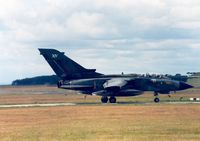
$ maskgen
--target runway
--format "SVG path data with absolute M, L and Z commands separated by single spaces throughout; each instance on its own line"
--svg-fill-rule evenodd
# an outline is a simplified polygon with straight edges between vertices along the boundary
M 31 107 L 47 107 L 62 106 L 72 106 L 77 104 L 74 103 L 50 103 L 46 104 L 20 104 L 6 105 L 0 105 L 0 108 L 16 108 Z
M 100 103 L 90 103 L 92 102 L 86 103 L 88 102 L 82 103 L 54 103 L 38 104 L 14 104 L 0 105 L 0 108 L 18 108 L 35 107 L 47 107 L 64 106 L 68 106 L 83 105 L 81 106 L 86 105 L 92 105 L 90 106 L 95 105 L 134 105 L 132 106 L 137 105 L 153 105 L 160 104 L 158 105 L 163 104 L 172 104 L 176 105 L 181 104 L 200 104 L 200 102 L 195 102 L 186 101 L 182 102 L 162 102 L 158 103 L 150 102 L 125 102 L 111 103 L 113 104 L 109 103 L 104 104 Z

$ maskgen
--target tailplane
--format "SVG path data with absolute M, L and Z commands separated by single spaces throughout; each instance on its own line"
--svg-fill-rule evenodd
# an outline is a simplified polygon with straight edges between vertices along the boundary
M 87 69 L 77 63 L 66 56 L 65 57 L 64 52 L 60 52 L 54 49 L 39 49 L 40 53 L 45 59 L 54 71 L 58 77 L 59 76 L 62 80 L 82 79 L 87 78 L 91 78 L 96 77 L 103 74 L 101 74 L 96 72 L 95 73 L 96 69 Z

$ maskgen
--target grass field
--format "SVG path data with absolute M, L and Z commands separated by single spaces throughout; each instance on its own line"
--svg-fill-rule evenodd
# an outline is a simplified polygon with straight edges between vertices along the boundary
M 49 86 L 19 86 L 15 87 L 11 86 L 6 86 L 2 87 L 1 85 L 0 90 L 0 105 L 7 104 L 15 104 L 36 103 L 48 103 L 67 102 L 84 103 L 88 104 L 95 103 L 93 104 L 98 104 L 102 103 L 100 102 L 101 97 L 97 96 L 92 96 L 88 95 L 86 98 L 84 94 L 78 94 L 77 92 L 64 90 L 62 89 L 58 89 L 57 87 Z M 177 94 L 172 94 L 170 98 L 168 95 L 161 95 L 159 96 L 161 100 L 167 102 L 172 101 L 180 101 L 180 98 L 182 98 L 182 101 L 189 101 L 189 98 L 192 97 L 200 98 L 200 90 L 198 89 L 193 89 L 184 91 L 180 92 L 175 93 Z M 118 97 L 117 100 L 118 102 L 127 103 L 134 103 L 149 102 L 153 102 L 154 96 L 153 98 L 153 93 L 148 92 L 144 94 L 139 96 L 133 97 Z
M 0 137 L 1 141 L 48 141 L 52 140 L 55 141 L 67 141 L 65 140 L 74 141 L 103 141 L 107 140 L 112 141 L 169 141 L 169 140 L 176 141 L 200 141 L 200 105 L 167 105 L 133 106 L 114 106 L 110 105 L 108 106 L 102 105 L 104 106 L 72 106 L 40 108 L 42 107 L 32 108 L 4 109 L 0 109 Z
M 36 87 L 6 87 L 0 88 L 0 104 L 34 103 L 72 102 L 79 103 L 85 103 L 74 106 L 42 107 L 22 108 L 0 108 L 0 140 L 3 141 L 78 141 L 139 141 L 200 141 L 200 104 L 157 104 L 151 103 L 153 96 L 149 93 L 137 97 L 121 98 L 117 100 L 128 104 L 100 104 L 100 97 L 88 96 L 85 100 L 83 95 L 78 95 L 70 91 L 63 91 L 53 87 L 42 87 L 38 86 Z M 191 90 L 178 93 L 171 98 L 167 96 L 161 96 L 161 100 L 179 101 L 179 97 L 183 96 L 185 101 L 190 97 L 198 97 L 199 95 L 197 90 Z M 151 102 L 148 104 L 136 104 L 141 101 Z M 129 102 L 133 102 L 130 105 Z

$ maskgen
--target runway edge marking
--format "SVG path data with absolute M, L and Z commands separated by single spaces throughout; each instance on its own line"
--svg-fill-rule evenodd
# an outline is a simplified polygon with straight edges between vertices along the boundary
M 51 103 L 47 104 L 23 104 L 9 105 L 0 105 L 0 108 L 14 108 L 29 107 L 46 107 L 61 106 L 73 106 L 77 104 L 74 103 Z

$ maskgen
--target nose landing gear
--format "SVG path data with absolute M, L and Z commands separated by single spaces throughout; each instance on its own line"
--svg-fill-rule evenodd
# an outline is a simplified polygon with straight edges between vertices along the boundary
M 154 100 L 155 103 L 159 103 L 160 101 L 160 99 L 156 97 Z
M 158 97 L 158 92 L 154 92 L 154 97 L 155 95 L 154 101 L 155 103 L 159 103 L 160 101 L 160 99 Z

